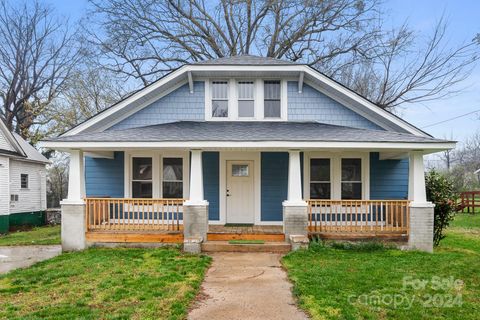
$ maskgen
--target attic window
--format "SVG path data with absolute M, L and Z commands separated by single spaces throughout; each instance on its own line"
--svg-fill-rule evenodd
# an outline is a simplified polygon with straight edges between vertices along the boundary
M 212 117 L 220 117 L 224 118 L 228 117 L 228 81 L 212 81 Z
M 264 81 L 264 114 L 265 118 L 281 118 L 281 84 L 279 80 L 275 80 L 273 81 Z

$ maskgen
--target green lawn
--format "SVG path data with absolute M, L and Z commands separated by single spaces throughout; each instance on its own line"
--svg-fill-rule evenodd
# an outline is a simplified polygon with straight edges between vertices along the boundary
M 159 319 L 185 319 L 189 304 L 195 297 L 210 261 L 209 257 L 183 254 L 177 249 L 110 249 L 92 248 L 81 252 L 67 253 L 25 269 L 19 269 L 0 277 L 0 319 Z
M 30 245 L 49 245 L 60 244 L 60 226 L 47 226 L 43 227 L 38 227 L 28 231 L 20 231 L 12 232 L 6 235 L 0 235 L 0 246 Z
M 294 293 L 298 298 L 300 306 L 312 315 L 314 319 L 480 319 L 480 215 L 459 214 L 452 224 L 447 236 L 433 254 L 418 252 L 406 252 L 394 249 L 382 249 L 377 246 L 367 245 L 346 248 L 342 249 L 320 244 L 312 245 L 309 250 L 291 253 L 284 258 L 283 262 L 294 285 Z M 459 279 L 463 282 L 453 282 Z

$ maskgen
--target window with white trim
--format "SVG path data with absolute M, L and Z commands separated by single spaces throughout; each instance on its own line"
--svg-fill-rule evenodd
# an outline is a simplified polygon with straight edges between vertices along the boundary
M 134 198 L 152 198 L 153 185 L 152 174 L 153 167 L 152 166 L 152 157 L 132 157 L 132 178 L 131 182 L 132 196 Z
M 162 164 L 163 168 L 163 177 L 162 188 L 163 198 L 183 198 L 183 158 L 163 158 Z
M 254 97 L 255 86 L 253 81 L 238 81 L 237 86 L 238 94 L 237 92 L 238 100 L 238 118 L 252 118 L 255 116 Z
M 264 118 L 281 118 L 281 80 L 265 80 L 264 83 Z
M 341 198 L 351 200 L 358 200 L 362 199 L 362 160 L 359 158 L 342 158 L 341 163 Z
M 310 199 L 331 199 L 331 180 L 330 159 L 328 158 L 320 159 L 322 158 L 311 158 L 310 161 Z
M 212 81 L 212 103 L 211 101 L 212 108 L 212 117 L 220 118 L 224 118 L 228 117 L 228 105 L 229 99 L 228 92 L 229 90 L 228 81 Z

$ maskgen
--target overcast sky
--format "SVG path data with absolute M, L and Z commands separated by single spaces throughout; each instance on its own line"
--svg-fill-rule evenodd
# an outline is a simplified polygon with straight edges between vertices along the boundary
M 426 126 L 480 109 L 480 68 L 478 65 L 473 71 L 471 77 L 462 84 L 462 92 L 454 97 L 430 102 L 404 105 L 400 113 L 403 118 L 439 138 L 445 138 L 463 141 L 480 128 L 480 112 L 476 113 L 438 125 L 427 127 Z M 430 32 L 443 13 L 449 22 L 449 41 L 452 46 L 471 39 L 480 31 L 480 1 L 476 0 L 385 0 L 384 9 L 390 16 L 392 25 L 399 25 L 407 21 L 411 27 L 420 33 L 425 32 Z M 75 19 L 81 17 L 86 10 L 88 5 L 86 0 L 48 0 L 60 13 Z

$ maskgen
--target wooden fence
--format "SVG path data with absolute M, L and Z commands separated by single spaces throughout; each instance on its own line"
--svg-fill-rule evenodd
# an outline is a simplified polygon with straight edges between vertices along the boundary
M 460 195 L 460 201 L 458 206 L 457 207 L 457 212 L 462 211 L 460 212 L 465 212 L 465 208 L 467 213 L 475 213 L 476 208 L 480 208 L 480 191 L 465 191 L 467 192 L 462 192 Z M 476 210 L 479 211 L 480 213 L 480 210 Z

